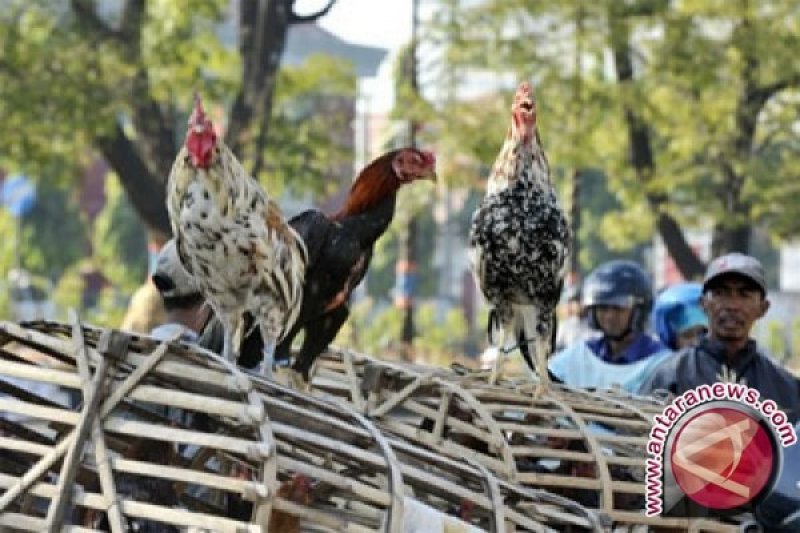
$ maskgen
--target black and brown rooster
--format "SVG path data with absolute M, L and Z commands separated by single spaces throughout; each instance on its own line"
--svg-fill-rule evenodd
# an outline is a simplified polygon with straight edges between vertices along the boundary
M 435 180 L 435 157 L 433 153 L 412 148 L 403 148 L 385 153 L 367 165 L 356 177 L 343 207 L 334 215 L 330 217 L 317 210 L 306 211 L 290 219 L 289 223 L 305 242 L 308 251 L 309 265 L 304 278 L 303 297 L 299 315 L 292 329 L 278 347 L 275 357 L 285 359 L 289 357 L 292 340 L 301 331 L 305 331 L 304 339 L 292 367 L 306 382 L 314 359 L 331 343 L 349 315 L 348 301 L 352 292 L 363 279 L 369 266 L 375 243 L 388 228 L 394 216 L 397 194 L 400 187 L 418 180 Z
M 511 125 L 503 145 L 488 178 L 486 195 L 473 215 L 470 234 L 470 260 L 479 286 L 490 306 L 489 342 L 498 352 L 490 379 L 491 384 L 497 381 L 506 352 L 518 346 L 530 370 L 537 374 L 542 387 L 536 389 L 540 395 L 549 382 L 547 359 L 552 349 L 552 340 L 555 327 L 555 309 L 560 296 L 569 242 L 568 224 L 551 182 L 548 162 L 540 142 L 537 126 L 537 108 L 530 85 L 526 82 L 518 87 L 511 110 Z M 536 361 L 531 360 L 530 345 L 535 351 Z

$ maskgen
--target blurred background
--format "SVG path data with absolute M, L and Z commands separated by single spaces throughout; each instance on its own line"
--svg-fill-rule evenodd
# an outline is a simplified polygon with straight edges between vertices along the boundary
M 193 89 L 199 91 L 236 153 L 289 216 L 313 205 L 329 211 L 340 203 L 358 169 L 385 150 L 413 142 L 436 151 L 440 181 L 435 187 L 404 188 L 391 231 L 379 242 L 366 282 L 357 290 L 351 318 L 336 342 L 383 357 L 398 353 L 429 363 L 473 362 L 485 346 L 486 314 L 464 256 L 471 214 L 484 193 L 484 181 L 505 136 L 512 92 L 521 79 L 534 83 L 542 139 L 576 239 L 568 283 L 577 284 L 597 263 L 614 258 L 631 258 L 644 264 L 659 289 L 681 280 L 698 280 L 711 256 L 736 249 L 759 257 L 768 269 L 773 307 L 756 332 L 776 358 L 795 368 L 800 366 L 800 106 L 800 3 L 795 0 L 561 0 L 557 2 L 526 0 L 0 0 L 0 284 L 0 319 L 64 318 L 72 306 L 91 324 L 147 331 L 157 316 L 157 297 L 147 279 L 155 255 L 170 233 L 165 204 L 165 180 L 185 133 Z

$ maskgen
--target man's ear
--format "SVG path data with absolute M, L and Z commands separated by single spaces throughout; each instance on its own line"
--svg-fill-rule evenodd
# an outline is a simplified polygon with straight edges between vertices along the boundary
M 706 293 L 703 293 L 701 297 L 699 302 L 701 307 L 707 316 L 710 316 L 709 311 L 707 307 L 707 301 L 708 297 Z
M 770 307 L 770 301 L 767 299 L 765 297 L 762 301 L 762 308 L 760 314 L 759 313 L 759 318 L 761 318 L 766 315 L 766 314 Z

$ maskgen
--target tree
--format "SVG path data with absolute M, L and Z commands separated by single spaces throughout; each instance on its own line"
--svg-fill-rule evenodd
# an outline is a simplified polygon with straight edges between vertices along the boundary
M 133 209 L 117 180 L 109 180 L 106 185 L 106 204 L 95 220 L 93 242 L 93 254 L 103 273 L 115 287 L 127 293 L 133 292 L 147 274 L 147 251 L 144 232 Z
M 660 0 L 622 2 L 610 0 L 589 3 L 582 0 L 547 3 L 522 0 L 471 3 L 458 11 L 458 37 L 450 43 L 445 59 L 476 72 L 502 73 L 504 103 L 517 79 L 533 79 L 540 103 L 543 140 L 562 183 L 567 169 L 598 167 L 608 176 L 610 187 L 625 209 L 607 214 L 603 227 L 611 227 L 634 243 L 657 229 L 683 274 L 692 278 L 704 269 L 685 240 L 683 226 L 707 225 L 713 231 L 712 253 L 750 249 L 753 226 L 766 226 L 777 240 L 798 234 L 797 180 L 792 178 L 798 157 L 797 113 L 800 66 L 794 58 L 800 36 L 796 1 L 782 0 L 771 2 L 698 0 L 679 2 Z M 459 127 L 448 130 L 463 140 L 477 130 L 505 131 L 496 121 L 495 107 L 483 100 L 479 122 L 472 129 Z M 449 109 L 443 114 L 451 125 L 474 119 Z M 574 62 L 579 31 L 583 60 Z M 491 161 L 479 151 L 475 153 L 484 165 Z M 580 123 L 574 123 L 575 109 L 581 109 Z M 579 95 L 573 89 L 576 78 L 581 82 Z M 479 143 L 466 139 L 462 146 Z
M 162 241 L 171 233 L 165 206 L 165 181 L 180 141 L 194 88 L 202 92 L 210 102 L 230 103 L 225 140 L 259 178 L 266 172 L 265 154 L 278 71 L 289 26 L 315 20 L 327 13 L 336 0 L 330 0 L 318 11 L 303 16 L 294 10 L 295 0 L 240 1 L 237 21 L 238 47 L 234 52 L 217 38 L 230 3 L 226 0 L 196 0 L 189 10 L 184 2 L 127 0 L 120 4 L 87 0 L 8 0 L 0 16 L 0 121 L 16 135 L 5 137 L 0 166 L 10 170 L 24 167 L 29 175 L 45 175 L 69 179 L 62 169 L 90 154 L 92 147 L 99 151 L 117 175 L 131 203 L 153 240 Z

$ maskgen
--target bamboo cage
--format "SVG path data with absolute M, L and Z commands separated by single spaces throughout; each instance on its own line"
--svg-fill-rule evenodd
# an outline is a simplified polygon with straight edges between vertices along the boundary
M 499 476 L 477 455 L 459 457 L 438 451 L 398 432 L 383 432 L 363 411 L 348 403 L 315 397 L 243 372 L 209 352 L 174 341 L 161 343 L 149 337 L 81 325 L 76 321 L 72 324 L 41 322 L 26 324 L 0 323 L 0 531 L 129 531 L 131 524 L 158 524 L 158 531 L 388 532 L 423 531 L 608 531 L 609 518 L 565 496 L 514 482 L 510 476 Z
M 405 363 L 383 361 L 349 350 L 330 348 L 316 363 L 312 371 L 310 391 L 317 396 L 351 405 L 354 410 L 370 418 L 385 432 L 452 458 L 466 458 L 470 463 L 482 465 L 502 479 L 511 483 L 544 490 L 564 496 L 611 519 L 616 531 L 664 530 L 691 531 L 739 531 L 742 520 L 737 518 L 729 522 L 667 517 L 648 517 L 644 514 L 646 445 L 654 416 L 666 406 L 657 399 L 630 395 L 620 390 L 592 391 L 568 388 L 553 384 L 548 392 L 536 398 L 531 380 L 506 378 L 493 386 L 488 385 L 488 372 L 435 368 Z

